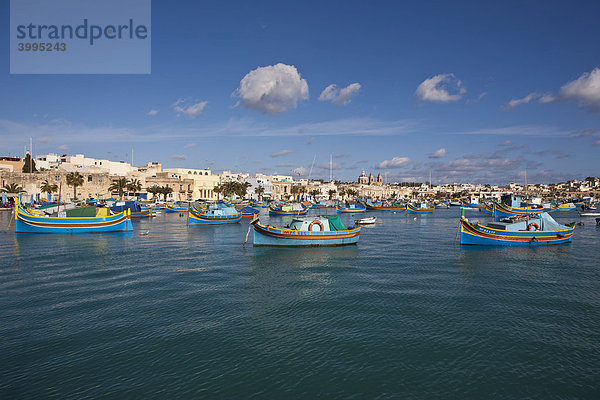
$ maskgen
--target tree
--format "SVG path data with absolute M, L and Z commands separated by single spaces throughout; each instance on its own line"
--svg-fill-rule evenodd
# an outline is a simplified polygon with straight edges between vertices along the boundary
M 219 200 L 219 195 L 223 192 L 223 188 L 221 184 L 217 185 L 213 188 L 213 192 L 216 193 L 217 193 L 217 200 Z
M 257 195 L 259 200 L 261 200 L 263 194 L 265 190 L 263 186 L 259 185 L 255 190 L 255 192 Z
M 165 202 L 167 200 L 167 196 L 174 191 L 173 190 L 171 187 L 165 186 L 161 186 L 159 189 L 159 193 L 162 194 L 163 194 Z
M 119 198 L 121 200 L 122 200 L 123 194 L 125 189 L 126 189 L 129 182 L 128 179 L 123 177 L 124 178 L 119 178 L 115 179 L 109 187 L 108 189 L 111 193 L 114 192 L 118 192 Z
M 309 192 L 311 193 L 308 193 L 312 196 L 313 200 L 316 200 L 316 198 L 320 193 L 320 191 L 316 189 L 313 190 Z
M 49 182 L 47 179 L 42 182 L 40 189 L 43 193 L 48 193 L 49 196 L 47 197 L 50 197 L 51 193 L 56 192 L 58 189 L 58 185 L 49 183 Z
M 35 164 L 35 160 L 32 159 L 30 154 L 28 152 L 24 160 L 24 164 L 22 170 L 22 172 L 26 173 L 37 172 L 36 166 Z
M 151 193 L 153 196 L 153 198 L 157 196 L 156 195 L 160 193 L 160 191 L 159 187 L 155 186 L 153 186 L 146 189 L 147 193 Z
M 329 200 L 332 200 L 333 196 L 334 195 L 336 194 L 336 190 L 330 189 L 328 192 L 329 196 Z
M 339 194 L 341 197 L 343 199 L 346 193 L 346 189 L 342 188 L 339 189 Z
M 358 195 L 358 192 L 355 190 L 351 188 L 347 188 L 349 189 L 346 189 L 346 193 L 348 196 L 355 197 Z
M 15 183 L 9 183 L 11 184 L 4 185 L 4 187 L 0 190 L 3 192 L 9 193 L 12 194 L 16 194 L 21 193 L 26 191 L 19 185 Z
M 68 174 L 67 173 L 66 180 L 67 185 L 73 186 L 74 190 L 74 198 L 77 199 L 77 195 L 76 190 L 77 186 L 82 186 L 84 179 L 82 175 L 77 172 L 72 172 Z
M 142 185 L 140 181 L 136 179 L 132 179 L 126 186 L 128 192 L 133 192 L 134 194 L 140 192 L 142 187 Z

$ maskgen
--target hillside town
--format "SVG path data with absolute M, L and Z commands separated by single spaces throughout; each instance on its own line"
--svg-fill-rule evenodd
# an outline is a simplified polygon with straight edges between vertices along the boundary
M 546 200 L 588 197 L 600 199 L 600 178 L 593 177 L 550 184 L 525 184 L 511 183 L 505 186 L 486 184 L 453 183 L 432 185 L 428 182 L 384 183 L 381 173 L 367 175 L 364 170 L 354 182 L 326 181 L 315 179 L 296 179 L 291 175 L 271 175 L 226 171 L 216 174 L 209 169 L 163 168 L 161 162 L 150 162 L 145 165 L 135 166 L 126 162 L 92 158 L 82 154 L 70 155 L 51 154 L 30 157 L 28 153 L 25 157 L 0 157 L 0 181 L 4 192 L 32 196 L 37 199 L 59 194 L 63 199 L 104 199 L 112 197 L 141 198 L 149 199 L 160 198 L 169 201 L 189 201 L 193 200 L 214 201 L 223 197 L 281 201 L 302 198 L 317 201 L 355 197 L 378 199 L 439 199 L 468 198 L 482 200 L 499 200 L 502 194 L 511 193 L 539 197 Z M 226 190 L 232 182 L 240 184 L 242 191 Z

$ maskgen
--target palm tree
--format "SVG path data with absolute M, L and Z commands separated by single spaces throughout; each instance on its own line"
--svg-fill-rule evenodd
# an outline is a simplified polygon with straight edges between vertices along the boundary
M 139 193 L 141 191 L 142 185 L 140 181 L 136 179 L 132 179 L 126 186 L 126 187 L 129 192 L 133 192 L 135 196 L 135 193 Z
M 336 190 L 330 189 L 328 192 L 329 196 L 329 200 L 332 200 L 333 195 L 337 194 L 336 193 Z
M 56 192 L 58 189 L 58 185 L 49 183 L 49 182 L 47 179 L 43 181 L 41 185 L 40 190 L 45 193 L 48 193 L 48 198 L 50 197 L 51 193 Z
M 217 185 L 213 188 L 213 192 L 217 193 L 217 200 L 219 200 L 219 194 L 223 192 L 223 186 L 219 184 L 220 185 Z
M 260 201 L 265 190 L 263 186 L 259 185 L 255 190 L 256 195 L 257 193 L 258 199 Z
M 74 190 L 74 198 L 77 199 L 76 188 L 78 186 L 82 186 L 84 179 L 82 175 L 77 172 L 72 172 L 68 174 L 67 173 L 66 179 L 67 185 L 69 185 L 73 186 Z
M 339 194 L 341 197 L 343 201 L 343 199 L 346 193 L 346 189 L 342 188 L 340 188 L 339 190 Z
M 160 188 L 156 186 L 153 186 L 146 189 L 147 193 L 151 193 L 153 196 L 153 198 L 157 196 L 156 195 L 160 193 Z
M 128 179 L 123 177 L 124 178 L 118 178 L 112 181 L 114 182 L 109 186 L 108 191 L 113 192 L 117 191 L 119 195 L 120 200 L 122 200 L 123 194 L 125 189 L 126 189 L 129 182 Z
M 162 186 L 158 189 L 160 190 L 159 193 L 163 194 L 164 198 L 165 202 L 166 200 L 168 195 L 173 192 L 173 189 L 170 187 L 166 186 Z
M 0 190 L 3 192 L 14 194 L 25 192 L 25 191 L 22 187 L 15 183 L 9 183 L 11 184 L 4 185 L 4 187 Z
M 316 195 L 317 197 L 320 193 L 320 191 L 316 189 L 313 190 L 309 192 L 311 193 L 309 193 L 312 197 L 314 202 L 315 200 L 316 202 Z

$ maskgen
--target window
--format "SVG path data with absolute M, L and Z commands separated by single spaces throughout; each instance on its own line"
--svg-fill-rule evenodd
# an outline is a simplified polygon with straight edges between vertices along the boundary
M 101 176 L 98 177 L 98 182 L 101 183 L 103 182 L 103 177 Z
M 92 182 L 92 176 L 90 176 L 92 175 L 88 176 L 88 182 Z
M 205 175 L 208 175 L 208 172 L 205 172 Z
M 60 175 L 56 174 L 55 177 L 55 181 L 60 181 Z

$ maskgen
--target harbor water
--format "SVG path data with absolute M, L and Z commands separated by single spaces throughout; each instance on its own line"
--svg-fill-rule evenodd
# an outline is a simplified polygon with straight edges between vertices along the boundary
M 0 399 L 158 398 L 354 398 L 358 399 L 391 398 L 597 399 L 600 388 L 600 229 L 591 218 L 576 228 L 572 244 L 546 247 L 501 248 L 458 245 L 457 232 L 460 210 L 453 208 L 419 216 L 378 212 L 341 215 L 346 224 L 362 216 L 378 216 L 377 224 L 363 228 L 358 245 L 330 248 L 286 248 L 252 247 L 252 232 L 247 245 L 243 246 L 249 222 L 222 226 L 187 227 L 187 218 L 172 213 L 134 222 L 134 233 L 73 235 L 15 235 L 9 212 L 0 213 Z M 288 223 L 289 217 L 269 218 L 263 209 L 260 220 L 276 225 Z M 553 215 L 561 223 L 580 220 L 575 212 Z M 488 220 L 480 211 L 467 211 L 469 219 Z

